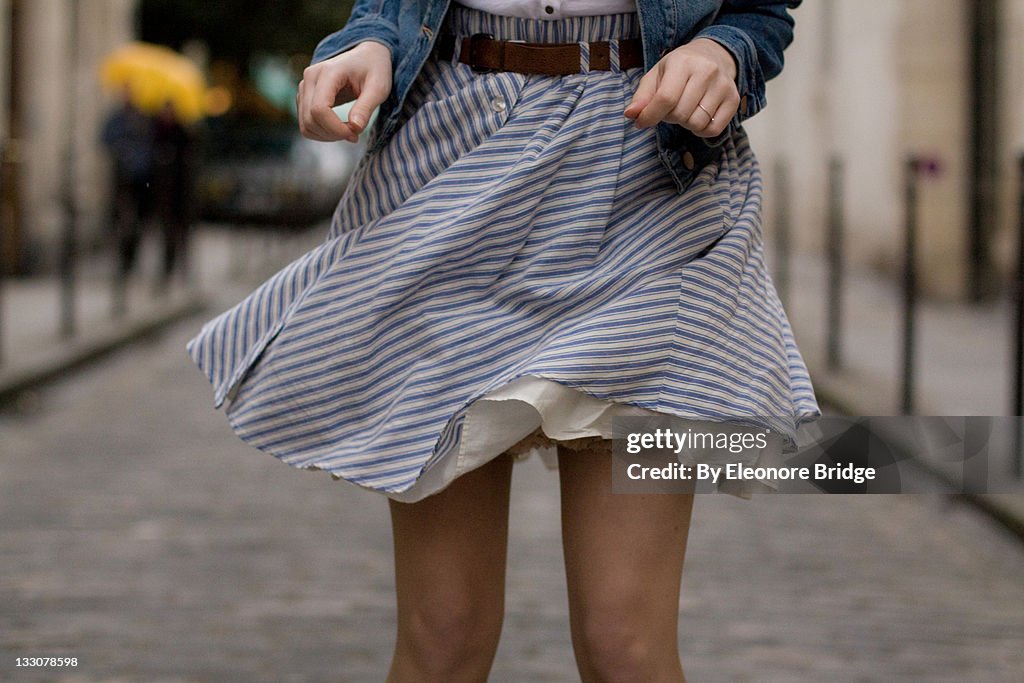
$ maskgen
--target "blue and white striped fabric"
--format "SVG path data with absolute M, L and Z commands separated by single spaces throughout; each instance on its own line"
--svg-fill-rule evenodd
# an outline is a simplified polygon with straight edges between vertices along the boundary
M 187 349 L 214 385 L 216 406 L 226 403 L 229 422 L 242 439 L 296 467 L 325 470 L 354 483 L 396 497 L 413 486 L 426 469 L 458 452 L 464 418 L 474 402 L 515 379 L 530 376 L 551 380 L 603 400 L 699 420 L 741 420 L 787 433 L 820 415 L 807 372 L 762 259 L 761 176 L 744 135 L 726 142 L 720 162 L 705 168 L 691 188 L 681 196 L 657 156 L 653 130 L 637 130 L 623 114 L 643 70 L 588 72 L 562 77 L 474 73 L 468 66 L 430 59 L 402 111 L 404 123 L 383 150 L 363 158 L 338 207 L 330 233 L 322 245 L 290 264 L 236 306 L 206 324 Z M 563 42 L 619 39 L 639 35 L 635 14 L 542 21 L 490 15 L 455 5 L 448 16 L 448 29 L 461 36 L 484 32 L 506 39 Z

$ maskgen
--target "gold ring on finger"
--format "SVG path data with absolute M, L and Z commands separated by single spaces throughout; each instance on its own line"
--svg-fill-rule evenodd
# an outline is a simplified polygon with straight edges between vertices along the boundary
M 702 105 L 699 103 L 696 105 L 709 116 L 711 122 L 713 123 L 715 120 L 714 116 Z

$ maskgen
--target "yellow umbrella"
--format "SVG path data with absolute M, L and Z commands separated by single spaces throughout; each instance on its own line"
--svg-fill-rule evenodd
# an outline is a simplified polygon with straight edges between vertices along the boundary
M 133 103 L 146 113 L 158 113 L 167 102 L 171 103 L 179 120 L 185 123 L 195 122 L 204 116 L 207 91 L 204 77 L 196 65 L 184 56 L 167 47 L 141 42 L 133 42 L 113 52 L 104 59 L 100 71 L 102 83 L 111 90 L 128 89 Z

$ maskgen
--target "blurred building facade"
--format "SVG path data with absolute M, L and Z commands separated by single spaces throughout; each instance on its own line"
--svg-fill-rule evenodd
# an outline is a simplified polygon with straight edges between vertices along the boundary
M 0 139 L 4 152 L 2 231 L 5 263 L 9 272 L 20 268 L 50 268 L 56 259 L 57 247 L 67 216 L 67 187 L 73 187 L 80 241 L 86 243 L 102 239 L 108 184 L 108 163 L 98 143 L 99 127 L 112 99 L 98 87 L 98 66 L 104 55 L 134 37 L 136 0 L 0 0 Z M 70 173 L 68 159 L 75 160 Z
M 925 179 L 920 187 L 919 261 L 924 292 L 943 299 L 971 299 L 972 234 L 982 235 L 981 289 L 1005 291 L 1016 251 L 1018 155 L 1024 151 L 1024 29 L 1024 0 L 813 0 L 796 9 L 797 31 L 783 75 L 769 86 L 769 107 L 747 124 L 765 170 L 769 202 L 778 200 L 773 190 L 777 161 L 790 168 L 794 233 L 800 249 L 824 250 L 827 209 L 827 171 L 829 158 L 836 154 L 845 164 L 846 255 L 852 263 L 898 277 L 902 259 L 904 159 L 910 152 L 935 156 L 943 163 L 940 176 Z

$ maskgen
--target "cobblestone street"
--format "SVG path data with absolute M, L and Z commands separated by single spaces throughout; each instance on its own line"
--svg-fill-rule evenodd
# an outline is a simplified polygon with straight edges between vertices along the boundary
M 64 382 L 27 397 L 0 418 L 0 681 L 114 682 L 299 682 L 384 680 L 393 638 L 390 542 L 386 500 L 317 473 L 295 470 L 237 441 L 222 415 L 212 410 L 209 386 L 185 355 L 184 344 L 202 321 L 192 318 L 151 343 L 137 346 Z M 1024 665 L 1024 553 L 1018 542 L 971 508 L 940 494 L 891 496 L 764 496 L 747 502 L 720 494 L 698 497 L 683 583 L 681 645 L 689 681 L 1019 681 Z M 559 536 L 557 477 L 535 459 L 516 466 L 507 619 L 492 681 L 578 681 L 570 645 Z M 77 668 L 16 669 L 15 657 L 77 656 Z

